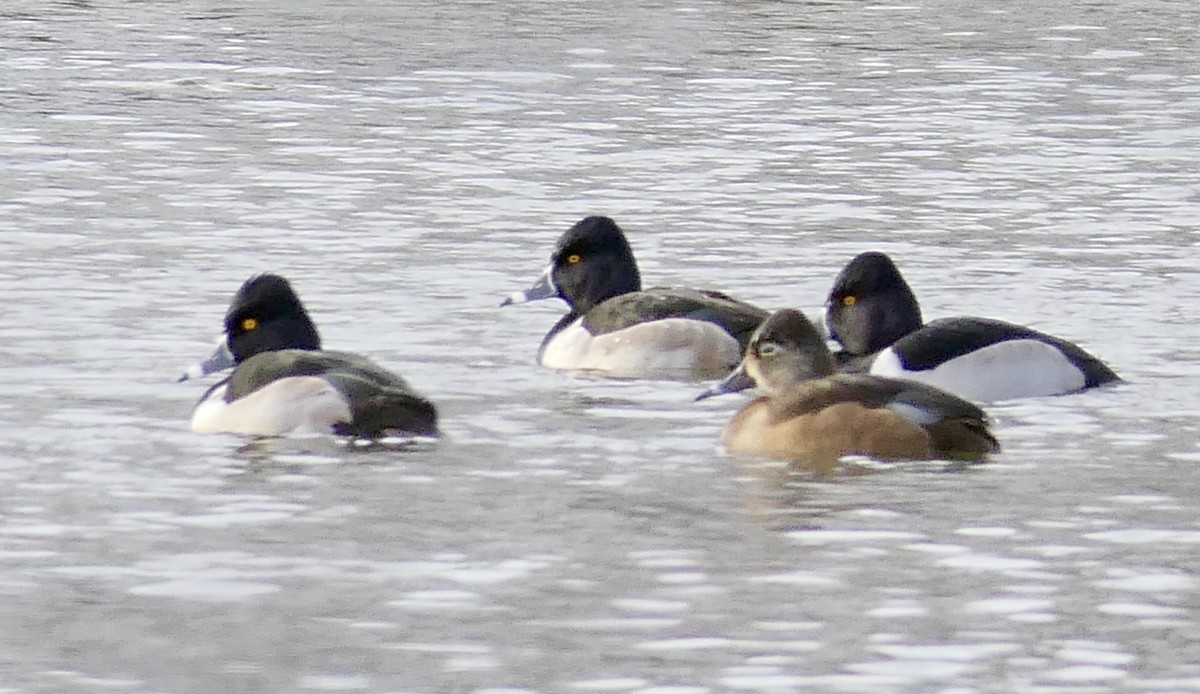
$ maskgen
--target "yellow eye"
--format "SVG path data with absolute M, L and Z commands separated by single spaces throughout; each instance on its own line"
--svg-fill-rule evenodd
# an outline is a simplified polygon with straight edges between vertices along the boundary
M 854 295 L 850 295 L 843 297 L 842 302 L 844 306 L 849 307 L 853 306 L 857 303 L 857 299 Z
M 567 264 L 575 264 L 579 263 L 582 259 L 579 254 L 570 254 L 566 259 Z
M 258 327 L 258 323 L 257 319 L 253 318 L 246 318 L 241 321 L 241 326 L 243 330 L 249 332 L 254 330 Z

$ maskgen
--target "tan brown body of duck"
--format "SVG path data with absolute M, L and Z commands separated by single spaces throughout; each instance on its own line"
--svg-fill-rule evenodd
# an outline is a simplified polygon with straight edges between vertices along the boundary
M 918 460 L 931 459 L 980 460 L 1000 448 L 989 429 L 986 415 L 977 405 L 929 385 L 867 374 L 837 374 L 835 362 L 816 327 L 801 312 L 787 309 L 774 313 L 754 332 L 739 368 L 699 397 L 734 392 L 756 385 L 763 395 L 742 408 L 722 431 L 722 443 L 728 450 L 798 463 L 821 472 L 832 470 L 843 456 L 858 455 L 884 460 Z

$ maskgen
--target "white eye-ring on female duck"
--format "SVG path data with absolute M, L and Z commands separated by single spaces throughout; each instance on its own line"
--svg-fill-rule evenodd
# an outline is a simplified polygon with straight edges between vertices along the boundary
M 777 343 L 771 342 L 763 342 L 758 345 L 757 350 L 758 356 L 763 357 L 772 357 L 779 353 L 782 348 Z

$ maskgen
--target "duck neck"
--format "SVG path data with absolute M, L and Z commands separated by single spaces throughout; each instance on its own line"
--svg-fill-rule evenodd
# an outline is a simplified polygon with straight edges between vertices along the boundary
M 576 317 L 587 314 L 594 307 L 610 299 L 630 293 L 641 291 L 642 287 L 639 270 L 630 252 L 624 257 L 614 257 L 601 264 L 585 277 L 580 285 L 572 289 L 568 302 L 571 306 L 572 312 Z
M 907 285 L 903 285 L 895 290 L 895 294 L 886 301 L 880 301 L 877 310 L 871 310 L 875 317 L 870 323 L 865 348 L 858 353 L 869 354 L 886 348 L 903 337 L 921 328 L 923 324 L 921 312 L 916 299 Z

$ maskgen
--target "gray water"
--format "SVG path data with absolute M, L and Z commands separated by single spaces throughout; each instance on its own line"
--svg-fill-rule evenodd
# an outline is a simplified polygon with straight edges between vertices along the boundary
M 0 498 L 0 692 L 1005 692 L 1200 691 L 1199 289 L 1193 235 L 1200 224 L 1200 8 L 1187 0 L 1063 3 L 673 1 L 621 2 L 11 1 L 0 7 Z M 697 384 L 596 381 L 539 369 L 535 348 L 563 308 L 554 302 L 498 309 L 501 297 L 533 281 L 560 232 L 588 213 L 609 213 L 626 227 L 648 283 L 715 287 L 769 307 L 818 308 L 838 268 L 858 251 L 880 248 L 895 256 L 932 317 L 966 313 L 1015 320 L 1079 341 L 1128 379 L 1115 389 L 989 406 L 1005 451 L 990 464 L 956 471 L 936 463 L 881 466 L 870 476 L 815 479 L 721 452 L 717 433 L 744 399 L 693 401 Z M 291 277 L 332 347 L 364 352 L 402 373 L 440 406 L 446 438 L 437 445 L 356 447 L 321 438 L 259 442 L 190 433 L 188 415 L 205 384 L 173 382 L 183 367 L 207 353 L 232 293 L 249 274 L 271 270 Z

